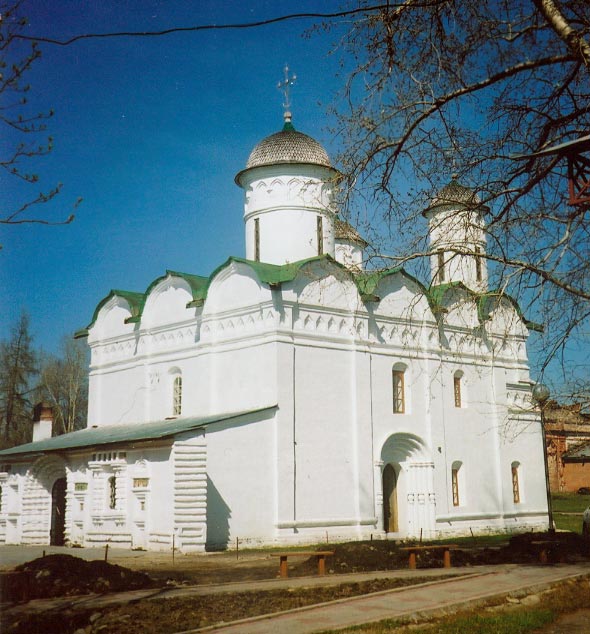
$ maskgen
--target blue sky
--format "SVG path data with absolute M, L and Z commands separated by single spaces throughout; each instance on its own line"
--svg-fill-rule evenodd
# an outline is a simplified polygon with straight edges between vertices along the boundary
M 65 47 L 41 44 L 42 56 L 27 75 L 30 105 L 36 111 L 55 110 L 47 132 L 55 139 L 52 153 L 27 167 L 39 173 L 43 190 L 63 182 L 63 191 L 54 201 L 37 209 L 42 218 L 66 219 L 78 197 L 84 198 L 71 225 L 56 227 L 38 225 L 0 226 L 0 297 L 0 339 L 7 338 L 22 309 L 29 311 L 35 346 L 56 353 L 62 339 L 88 324 L 97 304 L 113 289 L 143 291 L 168 269 L 207 275 L 231 255 L 244 256 L 242 191 L 232 181 L 258 141 L 282 128 L 282 94 L 276 89 L 286 62 L 298 76 L 292 96 L 295 127 L 319 140 L 334 157 L 338 141 L 327 131 L 332 122 L 327 112 L 342 84 L 339 54 L 330 54 L 340 30 L 306 35 L 314 21 L 294 20 L 259 28 L 181 33 L 161 37 L 84 40 Z M 341 10 L 341 0 L 179 0 L 160 2 L 153 0 L 24 0 L 23 11 L 30 21 L 26 33 L 64 39 L 80 33 L 153 30 L 182 26 L 252 22 L 292 13 Z M 1 174 L 0 189 L 5 205 L 17 199 L 18 182 Z M 574 360 L 581 352 L 572 349 L 568 353 Z
M 0 227 L 0 292 L 5 299 L 0 315 L 0 338 L 5 338 L 23 308 L 29 312 L 36 346 L 55 352 L 62 337 L 88 324 L 96 305 L 112 288 L 141 291 L 168 269 L 207 275 L 230 255 L 244 256 L 241 190 L 232 181 L 257 142 L 282 127 L 282 96 L 277 87 L 287 61 L 298 78 L 292 96 L 295 127 L 318 139 L 332 155 L 337 148 L 327 132 L 327 107 L 339 87 L 336 56 L 328 55 L 336 35 L 303 36 L 313 22 L 301 20 L 253 29 L 176 34 L 155 38 L 129 38 L 81 41 L 66 47 L 42 44 L 42 56 L 25 79 L 32 86 L 28 98 L 35 111 L 54 109 L 47 133 L 55 139 L 53 153 L 28 167 L 39 174 L 44 189 L 63 182 L 63 191 L 54 201 L 37 209 L 43 218 L 67 218 L 78 196 L 84 198 L 71 225 L 60 227 L 33 225 Z M 152 30 L 199 24 L 248 22 L 296 12 L 339 10 L 339 2 L 296 1 L 152 1 L 27 0 L 22 7 L 30 22 L 26 33 L 62 38 L 82 33 L 128 30 Z M 8 203 L 17 197 L 17 181 L 2 176 L 0 186 Z

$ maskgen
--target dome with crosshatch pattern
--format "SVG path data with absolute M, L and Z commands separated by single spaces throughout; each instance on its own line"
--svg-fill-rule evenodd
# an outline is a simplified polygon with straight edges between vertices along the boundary
M 300 164 L 313 164 L 331 168 L 330 160 L 326 151 L 322 145 L 306 134 L 296 131 L 291 123 L 286 123 L 281 131 L 265 138 L 255 146 L 248 159 L 246 169 L 263 166 L 289 163 Z

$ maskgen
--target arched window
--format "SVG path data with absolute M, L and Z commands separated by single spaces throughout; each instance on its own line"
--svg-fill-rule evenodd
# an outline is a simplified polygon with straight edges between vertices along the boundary
M 108 478 L 109 506 L 110 509 L 116 509 L 117 496 L 116 483 L 116 476 L 112 476 Z
M 461 502 L 461 476 L 460 472 L 462 464 L 461 462 L 453 462 L 451 470 L 451 474 L 452 494 L 453 506 L 460 506 Z
M 459 478 L 458 468 L 452 468 L 451 475 L 452 473 L 452 486 L 453 506 L 459 506 L 460 502 L 459 491 L 459 482 L 458 478 Z
M 476 276 L 476 281 L 482 281 L 483 277 L 482 270 L 482 262 L 481 247 L 475 247 L 475 254 Z
M 404 365 L 396 364 L 392 370 L 393 405 L 393 413 L 405 413 L 406 409 L 406 402 L 405 369 Z
M 317 255 L 319 256 L 323 255 L 324 251 L 323 242 L 323 219 L 321 215 L 317 215 Z
M 442 249 L 438 249 L 437 254 L 438 279 L 439 283 L 444 282 L 446 277 L 445 272 L 445 263 L 444 252 Z
M 254 261 L 260 261 L 260 226 L 259 217 L 254 220 Z
M 517 462 L 513 462 L 511 466 L 511 476 L 512 482 L 513 500 L 515 504 L 520 503 L 521 499 L 520 491 L 519 478 L 519 468 L 520 464 Z
M 454 400 L 455 407 L 460 408 L 462 407 L 462 387 L 461 382 L 462 384 L 463 372 L 461 371 L 456 371 L 453 378 Z
M 174 416 L 180 416 L 182 412 L 182 376 L 178 375 L 174 377 L 173 384 L 173 412 L 172 412 Z

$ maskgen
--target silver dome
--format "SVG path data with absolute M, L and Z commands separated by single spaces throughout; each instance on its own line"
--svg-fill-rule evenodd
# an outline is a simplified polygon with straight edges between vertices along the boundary
M 246 169 L 269 165 L 290 163 L 301 164 L 313 164 L 331 168 L 330 160 L 326 151 L 319 143 L 309 136 L 286 126 L 283 130 L 264 139 L 255 146 L 248 159 Z
M 474 191 L 462 185 L 453 179 L 450 183 L 443 187 L 433 200 L 430 206 L 431 208 L 441 205 L 457 204 L 470 206 L 471 205 L 478 205 L 481 201 L 480 199 Z

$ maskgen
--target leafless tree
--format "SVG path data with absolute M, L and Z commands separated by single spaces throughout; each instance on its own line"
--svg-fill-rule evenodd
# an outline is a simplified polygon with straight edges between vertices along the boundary
M 416 0 L 376 5 L 360 0 L 351 4 L 368 9 L 364 15 L 354 17 L 345 37 L 339 42 L 346 81 L 343 98 L 335 102 L 336 130 L 342 141 L 341 165 L 346 176 L 349 207 L 355 221 L 377 247 L 377 254 L 394 253 L 396 262 L 416 262 L 428 255 L 425 221 L 419 216 L 434 195 L 453 178 L 478 191 L 486 210 L 487 253 L 494 285 L 515 295 L 547 328 L 543 342 L 547 360 L 559 354 L 572 336 L 588 329 L 590 310 L 590 275 L 589 206 L 568 206 L 565 165 L 553 156 L 514 161 L 515 155 L 530 155 L 544 148 L 590 133 L 590 4 L 585 0 Z M 389 244 L 378 241 L 384 234 L 390 236 Z
M 52 137 L 46 137 L 47 122 L 53 115 L 53 111 L 39 112 L 31 109 L 28 99 L 30 87 L 26 82 L 26 74 L 40 57 L 41 52 L 36 42 L 24 42 L 17 37 L 26 24 L 26 20 L 20 13 L 22 1 L 8 2 L 0 0 L 0 125 L 3 141 L 0 156 L 0 181 L 3 191 L 9 190 L 8 182 L 12 183 L 10 190 L 19 192 L 14 200 L 5 197 L 0 212 L 0 224 L 19 224 L 30 223 L 53 224 L 67 224 L 75 218 L 71 214 L 65 219 L 49 219 L 41 217 L 36 210 L 40 204 L 47 203 L 60 192 L 61 183 L 45 191 L 38 192 L 39 176 L 25 167 L 37 158 L 47 155 L 52 150 Z M 31 188 L 38 190 L 33 194 L 29 193 Z
M 60 356 L 50 356 L 44 359 L 40 374 L 41 378 L 39 387 L 40 399 L 48 402 L 52 405 L 54 413 L 54 425 L 53 434 L 57 435 L 71 432 L 84 427 L 86 422 L 88 395 L 87 349 L 84 342 L 70 338 L 65 338 L 62 344 Z
M 37 372 L 37 359 L 32 346 L 32 338 L 29 331 L 29 319 L 27 314 L 23 312 L 12 330 L 11 337 L 6 341 L 0 342 L 0 419 L 3 430 L 2 445 L 7 446 L 29 441 L 31 432 L 31 402 L 30 397 L 33 392 L 32 380 Z

